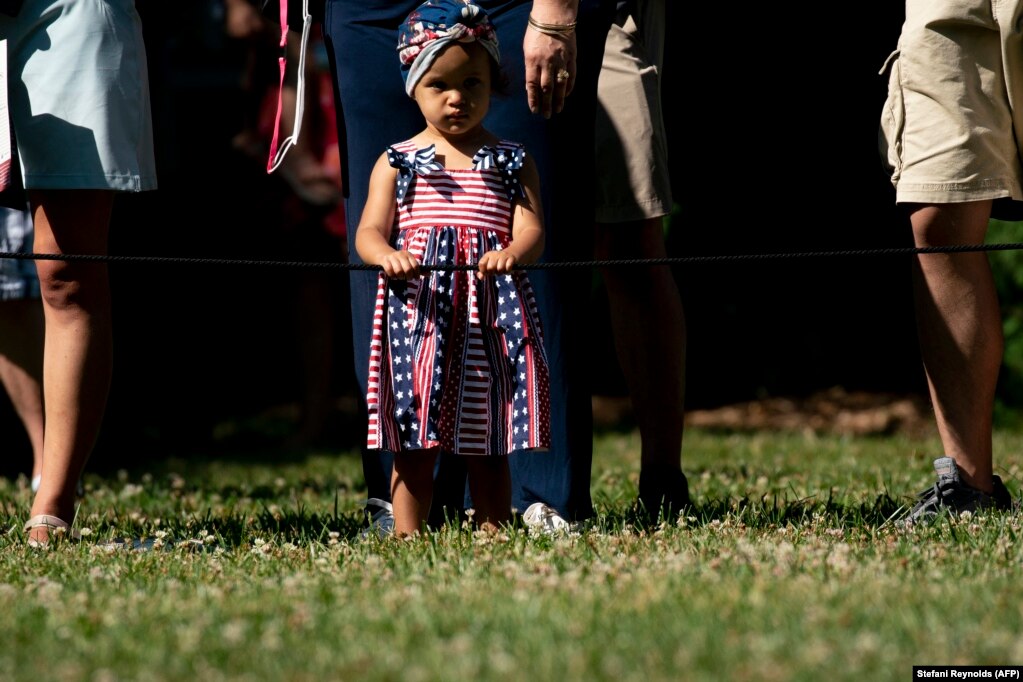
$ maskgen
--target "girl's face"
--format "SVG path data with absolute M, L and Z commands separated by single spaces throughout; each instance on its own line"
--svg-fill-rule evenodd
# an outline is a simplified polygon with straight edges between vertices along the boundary
M 491 89 L 491 75 L 490 58 L 486 50 L 477 43 L 453 43 L 443 49 L 430 68 L 415 86 L 413 95 L 423 114 L 429 128 L 445 137 L 459 137 L 478 130 L 489 108 Z

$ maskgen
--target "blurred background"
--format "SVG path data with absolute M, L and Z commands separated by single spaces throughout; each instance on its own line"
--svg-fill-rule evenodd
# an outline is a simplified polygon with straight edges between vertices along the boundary
M 912 246 L 908 222 L 898 210 L 877 153 L 877 126 L 888 80 L 877 73 L 896 43 L 902 19 L 902 5 L 875 1 L 844 7 L 811 31 L 771 7 L 748 6 L 725 22 L 718 9 L 700 5 L 672 7 L 664 80 L 676 205 L 667 233 L 671 255 L 709 255 Z M 353 376 L 346 274 L 278 268 L 119 264 L 112 267 L 115 334 L 115 375 L 104 431 L 90 468 L 116 467 L 153 457 L 352 448 L 362 443 L 364 430 Z M 344 259 L 343 216 L 336 203 L 337 144 L 325 57 L 313 46 L 308 115 L 303 134 L 317 144 L 297 155 L 292 168 L 267 176 L 264 163 L 277 76 L 273 31 L 231 0 L 138 1 L 149 53 L 160 190 L 118 198 L 110 247 L 114 254 L 336 261 Z M 908 257 L 885 257 L 696 264 L 676 268 L 689 330 L 687 406 L 695 410 L 782 396 L 798 399 L 827 389 L 923 397 L 925 386 L 913 322 Z M 615 398 L 626 395 L 608 331 L 592 344 L 595 396 Z M 0 394 L 0 426 L 6 436 L 0 471 L 9 475 L 28 469 L 29 448 L 6 397 Z M 1016 364 L 1011 338 L 999 414 L 1010 415 L 1023 400 Z M 1023 284 L 1012 279 L 1016 254 L 999 254 L 999 287 L 1020 302 Z M 606 302 L 598 275 L 594 280 L 592 306 L 606 320 Z M 1022 242 L 1016 224 L 1004 223 L 992 239 Z M 1023 317 L 1007 305 L 1007 326 Z

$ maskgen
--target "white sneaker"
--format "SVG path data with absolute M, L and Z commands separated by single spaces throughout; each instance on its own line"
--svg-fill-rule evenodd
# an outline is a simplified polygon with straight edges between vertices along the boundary
M 566 533 L 570 531 L 570 524 L 552 508 L 542 502 L 537 502 L 530 505 L 521 516 L 526 527 L 533 531 L 545 534 Z
M 377 498 L 368 498 L 365 503 L 365 511 L 368 517 L 368 527 L 362 532 L 361 537 L 365 539 L 373 535 L 383 538 L 393 534 L 394 530 L 394 521 L 393 508 L 390 502 Z M 370 510 L 375 507 L 375 511 Z

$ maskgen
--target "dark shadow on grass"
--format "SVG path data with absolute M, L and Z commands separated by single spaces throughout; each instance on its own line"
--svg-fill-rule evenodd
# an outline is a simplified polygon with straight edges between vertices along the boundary
M 256 515 L 230 513 L 216 517 L 209 511 L 202 515 L 165 517 L 162 528 L 170 544 L 194 539 L 213 538 L 205 544 L 219 546 L 229 551 L 254 545 L 252 537 L 259 537 L 280 545 L 285 543 L 302 544 L 313 542 L 327 544 L 333 539 L 350 541 L 358 538 L 365 528 L 365 519 L 362 511 L 339 513 L 336 504 L 334 510 L 323 512 L 312 511 L 300 506 L 293 510 L 264 509 Z M 152 536 L 152 526 L 140 524 L 128 518 L 116 518 L 111 525 L 127 538 L 144 539 Z M 102 528 L 97 528 L 98 534 L 102 538 Z
M 871 503 L 845 504 L 835 501 L 830 493 L 826 499 L 811 498 L 789 499 L 777 495 L 773 496 L 714 499 L 691 505 L 682 512 L 690 526 L 705 526 L 727 520 L 740 523 L 748 529 L 765 529 L 804 524 L 819 516 L 826 526 L 836 528 L 881 527 L 906 507 L 885 491 Z M 620 532 L 628 526 L 644 532 L 656 530 L 662 522 L 676 523 L 679 515 L 648 514 L 646 510 L 633 507 L 607 511 L 599 517 L 600 528 L 609 532 Z

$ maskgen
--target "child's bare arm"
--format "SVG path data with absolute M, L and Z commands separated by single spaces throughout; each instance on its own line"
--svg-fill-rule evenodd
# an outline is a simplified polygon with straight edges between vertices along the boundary
M 526 196 L 515 203 L 513 210 L 511 243 L 503 250 L 486 252 L 479 261 L 479 277 L 511 271 L 515 265 L 532 263 L 539 259 L 543 252 L 544 240 L 543 210 L 541 205 L 538 173 L 531 157 L 526 156 L 519 178 Z
M 394 249 L 389 243 L 395 215 L 395 192 L 396 170 L 389 166 L 386 154 L 382 154 L 376 163 L 371 175 L 368 196 L 357 231 L 355 245 L 358 255 L 366 264 L 381 265 L 387 277 L 408 278 L 418 275 L 419 263 L 411 253 Z

